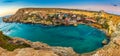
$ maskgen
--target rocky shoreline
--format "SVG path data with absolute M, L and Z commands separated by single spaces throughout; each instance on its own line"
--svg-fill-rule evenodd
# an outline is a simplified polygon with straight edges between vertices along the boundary
M 74 52 L 74 50 L 70 47 L 61 47 L 57 46 L 59 47 L 51 46 L 50 46 L 44 43 L 38 42 L 32 42 L 24 39 L 18 38 L 13 38 L 13 42 L 17 42 L 19 45 L 22 41 L 22 43 L 26 43 L 30 45 L 31 47 L 22 48 L 18 48 L 13 51 L 9 51 L 5 49 L 1 48 L 0 49 L 0 56 L 97 56 L 95 55 L 100 56 L 119 56 L 120 55 L 119 51 L 120 53 L 120 36 L 119 38 L 120 34 L 116 35 L 118 36 L 112 36 L 112 38 L 109 44 L 104 46 L 105 47 L 99 48 L 99 49 L 89 53 L 79 54 Z
M 79 54 L 75 53 L 73 49 L 70 47 L 59 47 L 55 46 L 57 47 L 53 46 L 50 46 L 44 43 L 40 42 L 33 42 L 20 38 L 10 38 L 2 34 L 2 32 L 0 32 L 1 33 L 0 36 L 0 56 L 79 56 Z M 24 46 L 25 47 L 20 47 L 20 46 Z M 8 46 L 9 43 L 11 45 Z M 25 46 L 28 45 L 30 46 Z M 7 45 L 7 48 L 6 46 Z M 16 47 L 17 46 L 19 47 Z M 12 49 L 14 50 L 11 50 Z

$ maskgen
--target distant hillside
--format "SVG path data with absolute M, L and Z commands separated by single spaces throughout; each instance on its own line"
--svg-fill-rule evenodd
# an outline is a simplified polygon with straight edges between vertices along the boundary
M 115 28 L 113 27 L 115 27 L 119 24 L 120 20 L 120 16 L 118 15 L 110 14 L 103 11 L 104 10 L 98 11 L 90 11 L 86 10 L 72 9 L 56 8 L 22 8 L 20 9 L 13 15 L 7 18 L 3 18 L 3 21 L 6 22 L 13 22 L 28 23 L 36 23 L 48 25 L 60 25 L 62 24 L 67 25 L 72 25 L 70 24 L 77 26 L 77 24 L 85 23 L 86 24 L 94 26 L 98 28 L 105 29 L 105 31 L 107 34 L 111 34 L 114 30 L 115 32 Z
M 28 13 L 34 13 L 41 12 L 47 14 L 54 14 L 58 12 L 70 13 L 75 14 L 82 14 L 86 15 L 90 17 L 94 17 L 99 16 L 103 17 L 107 19 L 109 19 L 116 22 L 117 24 L 116 20 L 120 18 L 120 16 L 118 15 L 107 13 L 103 11 L 93 11 L 83 10 L 75 9 L 71 9 L 57 8 L 22 8 L 18 10 L 15 14 L 10 17 L 12 19 L 22 19 L 27 16 L 25 15 Z

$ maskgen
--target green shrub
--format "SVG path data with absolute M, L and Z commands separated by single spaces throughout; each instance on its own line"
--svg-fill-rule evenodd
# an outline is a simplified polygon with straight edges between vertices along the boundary
M 30 47 L 30 45 L 26 43 L 20 44 L 21 43 L 17 43 L 13 44 L 8 41 L 12 41 L 12 38 L 9 37 L 2 34 L 2 32 L 0 32 L 1 33 L 0 36 L 0 47 L 1 47 L 10 51 L 12 51 L 18 48 L 21 48 Z

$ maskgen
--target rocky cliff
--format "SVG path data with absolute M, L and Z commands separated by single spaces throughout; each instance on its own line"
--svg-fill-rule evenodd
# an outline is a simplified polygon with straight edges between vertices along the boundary
M 97 50 L 91 53 L 81 54 L 81 56 L 119 56 L 120 54 L 120 36 L 119 38 L 120 34 L 120 16 L 118 15 L 110 14 L 103 11 L 98 12 L 92 11 L 80 10 L 70 9 L 50 8 L 21 8 L 23 9 L 19 9 L 16 13 L 17 14 L 15 14 L 10 17 L 6 19 L 7 18 L 2 19 L 6 22 L 21 22 L 25 23 L 25 22 L 29 23 L 33 22 L 42 23 L 48 22 L 45 24 L 55 24 L 52 22 L 55 22 L 54 17 L 47 17 L 48 18 L 50 19 L 53 18 L 53 20 L 47 20 L 46 17 L 46 15 L 52 16 L 51 15 L 57 16 L 56 15 L 57 12 L 64 14 L 70 14 L 70 17 L 67 18 L 71 18 L 71 13 L 74 17 L 73 13 L 74 14 L 78 16 L 80 16 L 80 18 L 91 18 L 95 20 L 94 23 L 92 19 L 92 23 L 92 27 L 94 24 L 96 28 L 97 27 L 101 30 L 103 31 L 110 36 L 110 42 L 109 44 L 104 46 L 104 47 Z M 22 40 L 20 39 L 15 39 L 14 38 L 15 42 L 19 40 L 23 41 L 25 43 L 29 44 L 30 46 L 26 48 L 18 49 L 15 50 L 11 52 L 6 50 L 2 48 L 0 48 L 0 55 L 2 56 L 6 56 L 4 55 L 9 56 L 7 55 L 16 56 L 46 56 L 44 55 L 49 56 L 47 55 L 54 56 L 80 56 L 80 53 L 79 55 L 75 53 L 72 49 L 73 48 L 57 47 L 52 47 L 46 44 L 45 44 L 38 42 L 33 42 L 27 41 L 23 39 Z M 58 23 L 61 24 L 58 20 L 57 21 L 57 25 Z M 86 24 L 91 22 L 90 20 L 90 22 L 86 21 L 88 22 Z M 99 25 L 101 26 L 103 27 L 99 27 Z M 55 18 L 57 18 L 56 16 Z M 66 20 L 65 22 L 67 22 Z M 85 20 L 84 22 L 86 22 Z M 40 19 L 37 19 L 38 18 Z

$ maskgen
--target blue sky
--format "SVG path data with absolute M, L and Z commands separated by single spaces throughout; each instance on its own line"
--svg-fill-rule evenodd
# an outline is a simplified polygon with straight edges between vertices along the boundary
M 14 13 L 13 11 L 12 13 L 12 10 L 15 11 L 20 8 L 27 7 L 49 7 L 52 8 L 50 7 L 55 8 L 69 8 L 78 9 L 93 10 L 98 10 L 96 11 L 102 10 L 106 10 L 104 11 L 116 14 L 119 14 L 120 16 L 120 13 L 117 12 L 120 12 L 120 0 L 0 0 L 0 9 L 1 7 L 0 13 L 1 11 L 0 15 L 5 14 L 9 13 L 7 14 Z
M 110 4 L 108 5 L 112 4 L 110 5 L 115 4 L 119 4 L 120 0 L 1 0 L 0 5 L 8 5 L 6 4 L 11 5 L 19 5 L 17 4 L 22 5 L 37 5 L 35 6 L 44 5 L 49 5 L 47 6 L 52 5 L 54 6 L 55 5 L 77 5 L 75 4 L 79 5 L 83 5 L 86 4 L 84 5 L 97 4 Z

